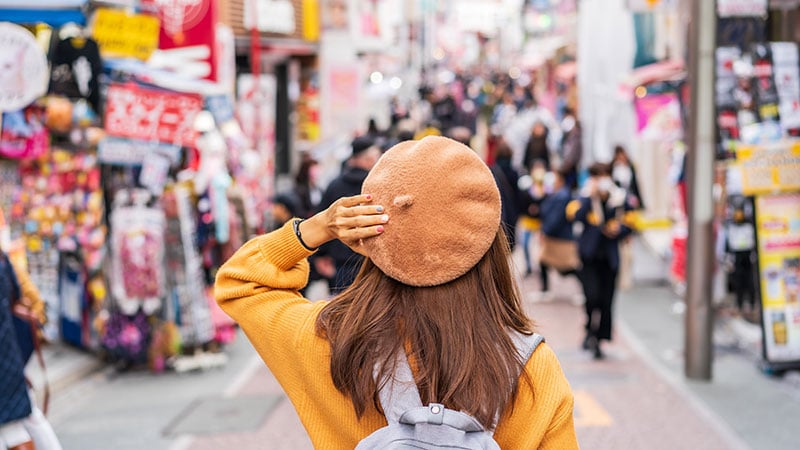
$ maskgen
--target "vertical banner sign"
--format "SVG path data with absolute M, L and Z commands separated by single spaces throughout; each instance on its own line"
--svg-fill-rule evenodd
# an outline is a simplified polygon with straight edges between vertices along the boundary
M 217 82 L 216 35 L 216 0 L 142 0 L 142 5 L 157 12 L 161 24 L 159 42 L 159 49 L 168 54 L 173 52 L 178 58 L 187 57 L 195 57 L 183 55 L 200 55 L 199 60 L 208 65 L 208 69 L 202 78 Z M 180 65 L 176 63 L 172 70 L 181 70 Z M 189 60 L 184 63 L 198 63 L 194 60 Z
M 154 141 L 182 146 L 194 146 L 196 135 L 194 121 L 196 114 L 202 110 L 203 102 L 199 95 L 175 93 L 142 88 L 132 84 L 113 84 L 108 88 L 105 116 L 105 127 L 109 136 Z
M 765 360 L 772 363 L 800 362 L 800 194 L 762 195 L 756 198 L 756 221 L 758 238 L 759 272 L 761 289 Z

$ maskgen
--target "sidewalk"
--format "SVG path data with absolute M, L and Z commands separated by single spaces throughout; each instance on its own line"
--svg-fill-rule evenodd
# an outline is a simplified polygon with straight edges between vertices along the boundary
M 796 420 L 800 415 L 800 375 L 792 374 L 780 380 L 761 374 L 756 366 L 758 337 L 752 334 L 752 328 L 742 332 L 734 321 L 718 320 L 715 332 L 716 351 L 712 383 L 687 382 L 682 373 L 683 316 L 673 307 L 678 300 L 668 286 L 657 279 L 660 258 L 654 257 L 643 244 L 634 245 L 638 287 L 618 293 L 614 341 L 605 348 L 609 358 L 597 362 L 581 349 L 583 312 L 575 300 L 580 291 L 577 280 L 550 274 L 554 295 L 542 296 L 538 291 L 538 275 L 521 278 L 526 307 L 558 356 L 575 394 L 575 424 L 582 449 L 665 449 L 684 448 L 721 449 L 766 448 L 779 450 L 797 447 Z M 227 350 L 230 360 L 224 369 L 185 374 L 116 373 L 109 369 L 89 370 L 91 356 L 77 352 L 83 363 L 74 363 L 72 376 L 65 361 L 71 359 L 69 347 L 52 355 L 50 379 L 55 389 L 51 419 L 66 449 L 140 449 L 201 450 L 214 448 L 304 450 L 313 448 L 289 400 L 241 333 L 238 341 Z M 90 374 L 74 377 L 78 367 Z M 55 366 L 64 367 L 54 379 Z M 741 339 L 750 332 L 749 341 Z

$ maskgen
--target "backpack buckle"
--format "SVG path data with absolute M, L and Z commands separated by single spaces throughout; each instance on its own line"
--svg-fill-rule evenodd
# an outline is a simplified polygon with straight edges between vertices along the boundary
M 428 408 L 430 413 L 428 420 L 429 424 L 441 425 L 444 420 L 444 405 L 437 403 L 431 403 Z

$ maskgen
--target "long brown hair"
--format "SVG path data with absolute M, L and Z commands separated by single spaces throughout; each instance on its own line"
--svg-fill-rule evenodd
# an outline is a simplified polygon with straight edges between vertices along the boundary
M 380 411 L 378 380 L 385 380 L 394 372 L 396 352 L 405 349 L 415 371 L 415 378 L 423 404 L 438 402 L 449 408 L 467 412 L 488 428 L 492 426 L 496 413 L 502 413 L 513 400 L 517 390 L 517 381 L 524 368 L 509 334 L 510 329 L 527 334 L 532 333 L 533 324 L 523 311 L 518 290 L 510 266 L 510 249 L 501 227 L 491 247 L 478 264 L 464 275 L 446 284 L 430 287 L 412 287 L 391 279 L 367 258 L 352 286 L 329 302 L 320 313 L 316 325 L 318 334 L 327 338 L 331 345 L 331 374 L 336 388 L 351 398 L 358 416 L 362 416 L 370 402 Z

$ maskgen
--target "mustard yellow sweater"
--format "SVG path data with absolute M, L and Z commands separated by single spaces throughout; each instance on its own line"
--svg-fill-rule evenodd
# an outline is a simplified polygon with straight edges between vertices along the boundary
M 241 248 L 219 270 L 216 281 L 215 294 L 218 303 L 242 328 L 293 404 L 316 449 L 351 450 L 362 439 L 377 429 L 386 425 L 386 419 L 372 407 L 359 421 L 350 400 L 335 388 L 330 375 L 330 347 L 328 341 L 315 335 L 315 321 L 326 302 L 312 302 L 302 297 L 297 291 L 307 284 L 309 252 L 297 241 L 290 223 L 277 231 L 252 239 Z M 533 383 L 533 390 L 525 383 L 521 383 L 512 413 L 503 414 L 494 437 L 504 450 L 521 449 L 578 449 L 573 420 L 573 398 L 569 385 L 551 348 L 542 343 L 527 364 L 526 369 Z

